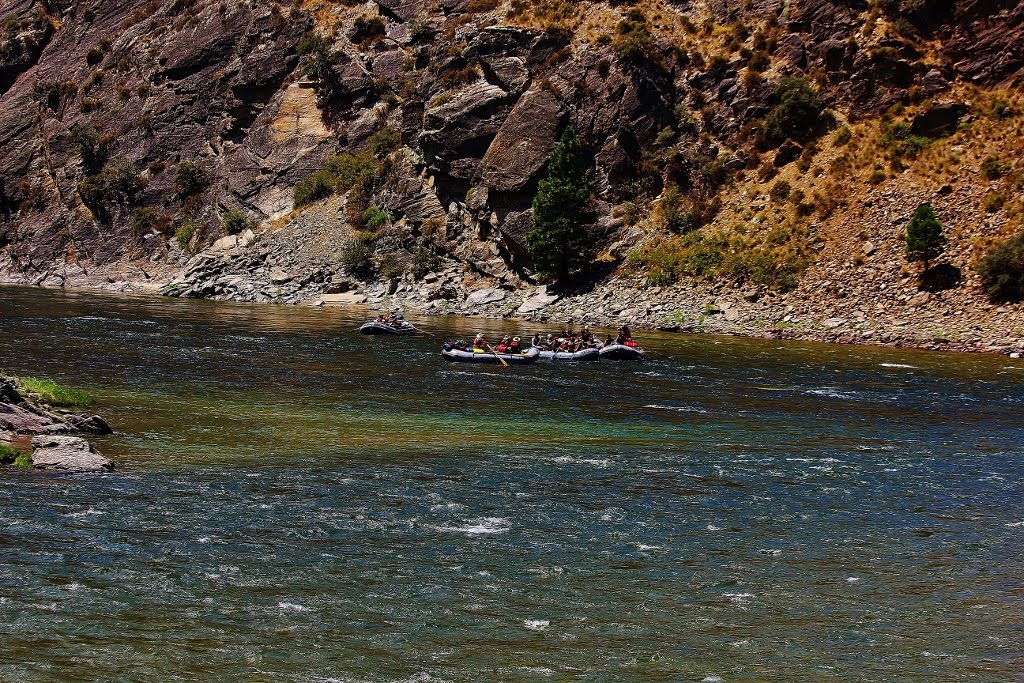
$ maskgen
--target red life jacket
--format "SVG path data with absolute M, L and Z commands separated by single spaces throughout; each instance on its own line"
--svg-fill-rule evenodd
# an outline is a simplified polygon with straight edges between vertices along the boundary
M 627 339 L 625 343 L 625 346 L 633 348 L 639 347 L 637 343 L 631 339 Z

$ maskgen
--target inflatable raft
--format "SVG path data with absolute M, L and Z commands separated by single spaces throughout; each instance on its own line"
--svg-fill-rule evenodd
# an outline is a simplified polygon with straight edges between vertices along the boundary
M 542 350 L 538 350 L 540 359 L 545 360 L 550 360 L 558 362 L 565 361 L 591 361 L 598 360 L 600 356 L 600 351 L 596 348 L 585 348 L 575 352 Z
M 603 347 L 599 351 L 600 358 L 614 360 L 638 360 L 644 358 L 644 352 L 641 348 L 612 343 Z
M 370 335 L 408 335 L 417 333 L 419 331 L 414 326 L 407 322 L 404 322 L 400 325 L 391 325 L 384 323 L 379 323 L 375 321 L 371 321 L 366 323 L 359 328 L 359 333 Z
M 538 360 L 540 352 L 532 348 L 520 354 L 493 353 L 489 351 L 475 350 L 465 350 L 451 349 L 442 351 L 442 356 L 448 361 L 458 362 L 500 364 L 499 356 L 507 363 L 511 365 L 518 364 L 531 364 Z

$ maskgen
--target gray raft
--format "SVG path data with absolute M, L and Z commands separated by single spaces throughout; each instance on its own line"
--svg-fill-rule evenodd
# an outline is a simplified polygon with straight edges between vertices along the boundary
M 602 359 L 617 360 L 638 360 L 644 358 L 644 351 L 638 347 L 632 347 L 620 344 L 609 344 L 600 349 L 599 354 Z
M 408 335 L 417 333 L 419 331 L 414 326 L 407 322 L 403 322 L 402 324 L 397 326 L 384 323 L 379 323 L 375 321 L 371 321 L 366 323 L 359 328 L 359 333 L 370 335 Z
M 539 350 L 539 357 L 543 360 L 551 360 L 556 362 L 571 361 L 595 361 L 599 359 L 600 355 L 598 348 L 585 348 L 575 352 L 543 350 Z
M 489 351 L 451 349 L 442 351 L 442 356 L 447 360 L 455 362 L 499 364 L 499 356 L 507 363 L 511 365 L 522 364 L 531 364 L 538 360 L 540 352 L 532 348 L 521 354 L 493 353 Z

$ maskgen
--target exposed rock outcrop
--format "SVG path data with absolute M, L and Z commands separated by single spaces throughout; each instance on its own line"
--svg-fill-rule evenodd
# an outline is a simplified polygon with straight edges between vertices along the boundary
M 88 472 L 111 471 L 114 467 L 112 462 L 98 453 L 90 443 L 76 434 L 108 435 L 112 433 L 111 427 L 98 415 L 84 415 L 73 412 L 59 412 L 34 400 L 25 398 L 16 379 L 0 375 L 0 443 L 8 444 L 13 442 L 16 436 L 23 440 L 31 436 L 33 469 L 69 472 Z
M 74 473 L 107 472 L 115 470 L 113 462 L 103 456 L 85 439 L 73 436 L 41 435 L 32 438 L 32 468 L 38 470 Z

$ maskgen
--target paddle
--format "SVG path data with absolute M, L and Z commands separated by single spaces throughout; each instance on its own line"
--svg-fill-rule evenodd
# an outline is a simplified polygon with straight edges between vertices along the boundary
M 487 348 L 500 362 L 504 367 L 508 367 L 508 363 L 488 344 L 484 342 Z

